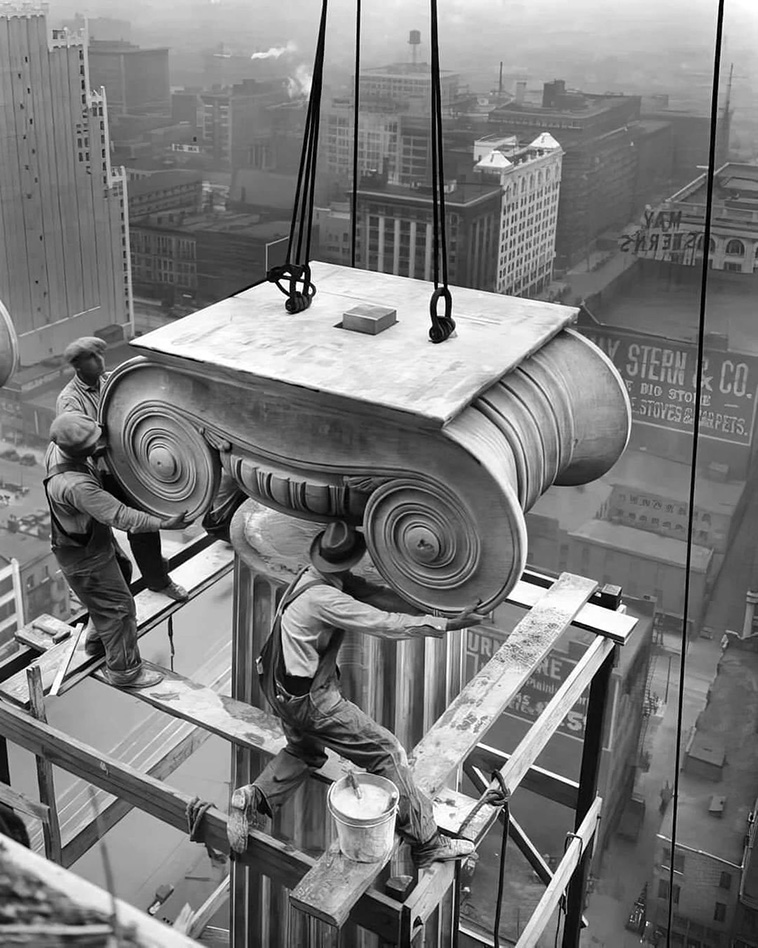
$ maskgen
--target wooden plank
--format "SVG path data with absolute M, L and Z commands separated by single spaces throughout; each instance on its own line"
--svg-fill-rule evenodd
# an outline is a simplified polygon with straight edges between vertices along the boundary
M 144 667 L 163 673 L 164 680 L 153 687 L 133 692 L 136 698 L 171 715 L 198 725 L 234 744 L 273 755 L 279 752 L 286 744 L 279 719 L 273 715 L 253 706 L 216 692 L 210 687 L 202 686 L 164 667 L 145 661 Z M 110 684 L 99 670 L 94 677 L 106 684 Z
M 46 857 L 57 863 L 61 863 L 61 839 L 55 793 L 52 765 L 43 754 L 36 754 L 35 759 L 40 800 L 48 809 L 48 819 L 43 822 L 42 827 Z M 31 713 L 37 721 L 43 724 L 47 723 L 39 666 L 33 665 L 26 670 L 31 707 Z
M 48 806 L 37 802 L 14 790 L 9 786 L 0 781 L 0 802 L 12 808 L 18 812 L 31 817 L 44 823 L 49 822 L 50 816 L 50 811 Z
M 166 779 L 200 747 L 210 738 L 210 732 L 180 719 L 168 719 L 159 711 L 155 711 L 132 732 L 124 741 L 110 752 L 113 756 L 160 780 Z M 92 819 L 87 785 L 75 784 L 71 789 L 69 797 L 59 808 L 62 821 L 61 830 L 63 841 L 63 866 L 70 866 L 99 840 L 98 826 Z M 127 801 L 98 790 L 97 796 L 101 825 L 107 832 L 132 810 L 132 806 Z M 229 681 L 228 659 L 222 656 L 222 661 L 212 660 L 203 669 L 213 669 L 226 665 L 210 686 L 214 690 L 226 689 Z M 159 721 L 165 725 L 158 730 L 155 726 Z
M 228 875 L 192 916 L 187 927 L 187 936 L 198 939 L 218 910 L 228 901 L 230 892 L 230 879 Z
M 565 853 L 537 907 L 528 922 L 517 943 L 516 948 L 536 948 L 540 937 L 550 920 L 582 856 L 594 837 L 602 806 L 602 799 L 597 797 L 574 836 L 569 840 Z
M 192 797 L 166 785 L 52 727 L 37 721 L 12 704 L 0 701 L 0 734 L 32 753 L 44 754 L 50 762 L 108 792 L 121 797 L 130 804 L 182 832 L 186 832 L 186 808 Z M 314 859 L 290 845 L 253 830 L 247 852 L 238 856 L 238 860 L 292 888 L 315 863 Z M 357 903 L 352 920 L 393 943 L 399 922 L 399 906 L 395 901 L 372 890 Z M 228 853 L 229 847 L 226 831 L 226 815 L 212 806 L 206 813 L 199 829 L 200 841 L 218 851 Z
M 468 683 L 415 748 L 411 758 L 411 767 L 418 785 L 432 796 L 485 734 L 525 683 L 597 587 L 597 582 L 565 572 L 517 625 L 509 637 L 494 656 Z
M 41 886 L 49 887 L 64 895 L 79 907 L 100 913 L 106 922 L 110 917 L 112 909 L 112 898 L 110 894 L 73 873 L 53 863 L 5 836 L 0 847 L 0 870 L 9 874 L 27 873 L 37 880 Z M 131 930 L 143 948 L 197 948 L 195 942 L 119 899 L 115 899 L 118 917 L 123 927 Z
M 616 647 L 611 639 L 596 637 L 538 718 L 529 729 L 500 771 L 509 792 L 513 793 L 557 729 L 590 684 L 603 663 L 613 652 Z
M 488 663 L 469 682 L 415 748 L 409 762 L 419 788 L 433 797 L 500 715 L 597 588 L 597 582 L 565 572 L 517 625 L 508 639 Z M 345 858 L 335 844 L 323 855 L 316 868 L 309 873 L 291 894 L 291 901 L 300 910 L 338 927 L 345 923 L 352 907 L 389 859 L 376 863 L 357 864 Z
M 525 789 L 572 809 L 576 809 L 579 784 L 574 781 L 533 764 L 522 779 L 521 786 Z M 495 769 L 499 769 L 510 760 L 511 755 L 485 744 L 479 743 L 467 758 L 467 763 L 477 767 L 485 773 L 491 774 Z
M 638 623 L 636 617 L 588 602 L 581 608 L 572 622 L 572 626 L 610 638 L 619 645 L 624 645 Z M 505 600 L 509 603 L 529 609 L 536 604 L 554 579 L 527 569 Z
M 217 543 L 206 548 L 172 572 L 172 578 L 187 589 L 191 600 L 199 595 L 233 568 L 233 551 L 227 544 Z M 135 596 L 139 637 L 143 635 L 162 622 L 185 604 L 176 602 L 157 592 L 146 589 Z M 93 659 L 85 654 L 83 644 L 79 644 L 61 689 L 62 693 L 103 665 L 104 659 Z M 47 651 L 36 660 L 41 670 L 43 693 L 49 691 L 62 655 L 70 644 L 66 640 Z M 25 673 L 19 672 L 0 684 L 0 695 L 9 699 L 24 707 L 28 707 L 29 695 Z

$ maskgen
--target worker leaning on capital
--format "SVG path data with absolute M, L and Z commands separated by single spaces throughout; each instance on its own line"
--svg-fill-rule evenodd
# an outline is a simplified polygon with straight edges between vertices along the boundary
M 104 354 L 107 348 L 105 341 L 95 336 L 78 337 L 64 349 L 64 360 L 74 368 L 75 374 L 60 393 L 56 402 L 56 415 L 71 411 L 81 412 L 97 423 L 103 387 L 110 374 L 105 371 Z M 148 588 L 181 603 L 188 599 L 187 591 L 170 579 L 166 562 L 162 556 L 161 541 L 159 533 L 144 533 L 129 531 L 128 540 L 135 561 Z M 97 464 L 103 487 L 123 502 L 127 500 L 120 487 L 110 472 L 104 458 L 100 458 Z
M 61 570 L 69 585 L 88 611 L 90 619 L 84 651 L 93 656 L 104 655 L 108 680 L 115 685 L 133 688 L 151 687 L 162 680 L 162 674 L 143 668 L 138 646 L 135 603 L 127 582 L 132 566 L 116 543 L 112 528 L 138 533 L 156 532 L 160 529 L 184 529 L 188 524 L 186 513 L 164 520 L 127 506 L 104 489 L 94 458 L 107 445 L 101 427 L 89 416 L 80 412 L 64 412 L 53 421 L 50 431 L 51 443 L 45 456 L 46 474 L 43 484 L 50 509 L 52 547 Z

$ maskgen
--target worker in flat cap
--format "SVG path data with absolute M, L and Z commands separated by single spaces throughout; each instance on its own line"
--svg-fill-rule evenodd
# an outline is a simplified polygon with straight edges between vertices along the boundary
M 84 413 L 97 423 L 102 390 L 103 386 L 109 375 L 105 370 L 104 354 L 107 348 L 106 342 L 98 337 L 90 336 L 77 339 L 68 345 L 64 352 L 64 359 L 75 369 L 75 374 L 60 393 L 56 403 L 56 414 L 73 411 Z M 156 532 L 128 532 L 128 539 L 135 561 L 148 588 L 161 593 L 176 601 L 186 601 L 188 597 L 187 591 L 170 578 L 165 560 L 162 555 L 160 534 Z M 109 471 L 104 457 L 99 457 L 97 464 L 101 472 L 103 486 L 115 497 L 123 502 L 127 500 L 116 480 Z
M 310 550 L 310 567 L 301 572 L 282 597 L 271 634 L 261 654 L 258 666 L 261 688 L 282 724 L 287 743 L 252 784 L 236 789 L 231 799 L 227 829 L 232 851 L 245 852 L 250 827 L 258 828 L 314 771 L 326 764 L 326 747 L 368 771 L 391 779 L 399 790 L 397 833 L 410 844 L 414 864 L 421 869 L 437 861 L 465 860 L 475 849 L 469 840 L 442 837 L 435 821 L 431 800 L 415 785 L 405 751 L 396 737 L 340 693 L 337 655 L 344 636 L 360 633 L 398 640 L 426 637 L 442 638 L 446 632 L 480 624 L 485 617 L 470 609 L 451 619 L 386 611 L 362 601 L 389 592 L 350 573 L 367 552 L 363 534 L 345 522 L 334 522 L 314 538 Z
M 103 430 L 85 413 L 65 411 L 56 418 L 50 428 L 51 443 L 45 456 L 46 474 L 43 483 L 50 510 L 52 547 L 61 570 L 69 585 L 88 611 L 90 619 L 84 650 L 91 656 L 104 656 L 108 680 L 114 685 L 131 688 L 147 688 L 159 683 L 163 676 L 142 666 L 138 645 L 135 603 L 128 584 L 132 564 L 119 548 L 112 533 L 114 527 L 135 535 L 156 533 L 160 529 L 183 529 L 189 524 L 184 513 L 164 520 L 127 506 L 103 488 L 94 457 L 104 446 Z

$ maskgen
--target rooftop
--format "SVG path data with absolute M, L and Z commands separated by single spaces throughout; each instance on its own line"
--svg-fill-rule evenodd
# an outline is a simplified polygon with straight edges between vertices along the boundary
M 553 486 L 542 495 L 527 514 L 527 522 L 530 515 L 537 515 L 557 521 L 562 530 L 569 532 L 579 529 L 585 522 L 594 518 L 598 511 L 609 498 L 612 492 L 612 484 L 601 479 L 566 490 L 560 487 Z
M 417 63 L 402 62 L 361 69 L 361 79 L 382 76 L 392 77 L 396 76 L 401 77 L 415 76 L 426 81 L 430 81 L 430 67 L 428 63 Z M 444 78 L 457 77 L 457 73 L 450 70 L 440 69 L 440 75 Z
M 588 541 L 602 547 L 685 568 L 687 563 L 687 546 L 685 542 L 602 520 L 591 520 L 569 534 L 575 539 Z M 712 550 L 693 544 L 691 552 L 691 569 L 695 572 L 706 572 L 712 556 Z
M 648 493 L 652 492 L 687 504 L 689 497 L 690 465 L 652 455 L 644 451 L 627 450 L 603 479 L 611 484 L 632 487 Z M 720 483 L 701 477 L 697 479 L 695 504 L 697 508 L 727 515 L 733 514 L 746 484 L 742 481 Z
M 604 293 L 602 307 L 592 310 L 602 324 L 651 334 L 662 338 L 695 343 L 697 339 L 698 316 L 700 301 L 700 272 L 698 268 L 681 267 L 677 269 L 692 271 L 691 282 L 672 280 L 668 267 L 644 260 L 644 269 L 637 263 L 637 278 L 625 281 L 623 293 L 614 294 Z M 710 270 L 708 276 L 706 323 L 709 332 L 726 335 L 730 352 L 758 355 L 758 336 L 755 329 L 755 306 L 756 284 L 753 276 Z
M 728 162 L 717 170 L 715 176 L 713 202 L 715 206 L 728 206 L 739 208 L 758 209 L 758 164 Z M 707 185 L 706 174 L 704 173 L 669 198 L 670 203 L 705 207 L 707 196 Z
M 499 184 L 494 184 L 475 182 L 456 182 L 453 189 L 445 193 L 445 206 L 454 205 L 461 206 L 476 203 L 481 200 L 490 198 L 494 195 L 500 197 L 501 189 Z M 359 189 L 359 195 L 393 198 L 403 201 L 430 204 L 433 199 L 433 192 L 431 186 L 416 188 L 398 185 L 382 184 L 372 187 L 364 183 Z
M 754 805 L 758 788 L 758 653 L 730 638 L 729 646 L 723 652 L 710 688 L 706 705 L 697 720 L 696 731 L 700 743 L 726 758 L 721 780 L 717 781 L 682 770 L 680 776 L 677 827 L 677 842 L 740 866 L 742 862 L 745 835 L 748 829 L 748 817 Z M 723 813 L 719 819 L 709 813 L 710 800 L 715 794 L 726 797 Z M 660 828 L 660 835 L 670 839 L 673 807 L 669 807 Z M 755 866 L 749 882 L 753 895 L 758 895 L 758 874 Z
M 142 178 L 128 183 L 128 197 L 131 198 L 182 185 L 202 184 L 203 174 L 198 171 L 179 169 L 158 171 L 147 177 Z

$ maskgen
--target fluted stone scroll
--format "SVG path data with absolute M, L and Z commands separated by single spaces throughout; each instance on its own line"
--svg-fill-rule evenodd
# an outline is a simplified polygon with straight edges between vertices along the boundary
M 18 340 L 9 312 L 0 300 L 0 389 L 8 382 L 16 369 L 18 362 Z
M 604 474 L 623 452 L 630 431 L 630 408 L 625 386 L 612 364 L 599 349 L 569 327 L 578 312 L 574 308 L 455 288 L 456 335 L 439 347 L 427 342 L 429 283 L 341 267 L 314 264 L 317 296 L 308 312 L 290 317 L 273 285 L 260 285 L 134 341 L 141 355 L 120 367 L 110 378 L 103 396 L 102 419 L 109 432 L 112 470 L 137 506 L 163 516 L 187 509 L 197 517 L 209 507 L 224 469 L 253 500 L 292 516 L 319 523 L 341 518 L 363 527 L 373 563 L 390 586 L 412 604 L 450 614 L 478 600 L 490 610 L 503 600 L 524 569 L 526 553 L 525 513 L 550 486 L 583 484 Z M 359 303 L 380 303 L 397 309 L 398 323 L 375 337 L 340 329 L 341 313 Z

